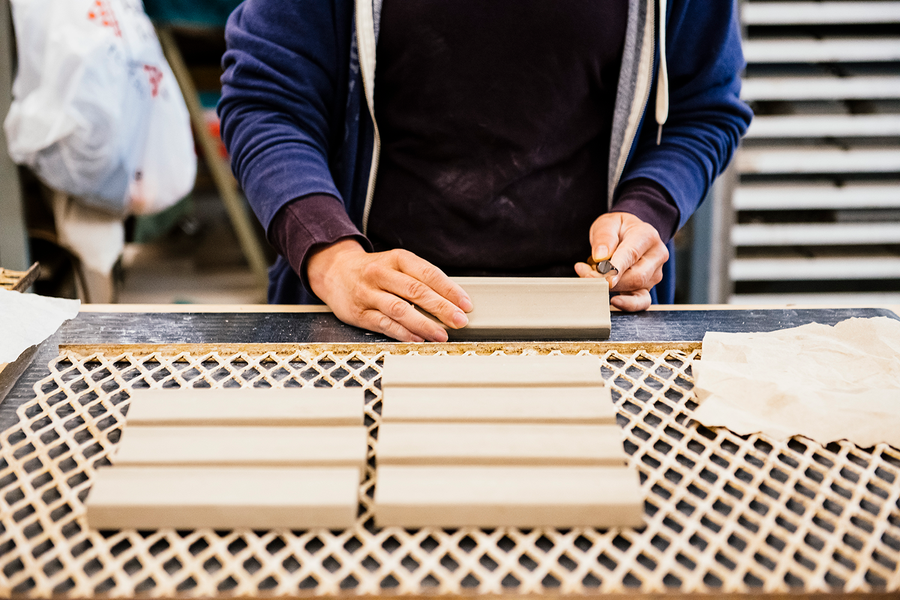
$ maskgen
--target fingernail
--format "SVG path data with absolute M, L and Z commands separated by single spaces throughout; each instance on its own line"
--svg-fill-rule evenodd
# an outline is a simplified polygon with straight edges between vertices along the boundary
M 434 337 L 434 341 L 439 343 L 443 343 L 448 341 L 449 337 L 447 331 L 442 328 Z
M 413 334 L 411 341 L 414 343 L 420 343 L 424 342 L 424 339 L 418 336 L 414 335 Z
M 606 260 L 610 257 L 608 247 L 604 245 L 599 245 L 594 249 L 593 256 L 594 260 L 600 261 L 602 260 Z
M 469 322 L 467 317 L 462 311 L 458 311 L 453 314 L 451 321 L 454 325 L 459 328 L 465 327 Z
M 473 305 L 471 300 L 467 297 L 463 297 L 460 303 L 460 307 L 464 312 L 469 312 L 473 309 Z M 466 318 L 466 324 L 468 321 Z

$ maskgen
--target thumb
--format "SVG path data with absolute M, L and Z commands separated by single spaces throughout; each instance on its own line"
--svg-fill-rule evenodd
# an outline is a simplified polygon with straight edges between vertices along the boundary
M 594 221 L 590 231 L 590 239 L 592 251 L 592 258 L 597 262 L 610 259 L 618 246 L 620 239 L 620 233 L 622 222 L 618 215 L 614 214 L 604 214 Z

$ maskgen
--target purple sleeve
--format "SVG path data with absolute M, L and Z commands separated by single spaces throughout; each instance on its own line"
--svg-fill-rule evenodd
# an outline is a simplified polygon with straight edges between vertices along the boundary
M 275 215 L 270 228 L 270 241 L 277 251 L 285 257 L 294 271 L 298 274 L 304 287 L 312 293 L 306 275 L 306 263 L 312 250 L 317 246 L 332 244 L 344 238 L 354 238 L 368 251 L 372 251 L 372 246 L 353 223 L 339 200 L 332 195 L 314 194 L 293 201 L 287 204 Z
M 680 218 L 680 210 L 668 192 L 659 184 L 649 179 L 639 178 L 626 182 L 619 190 L 613 204 L 612 211 L 629 213 L 651 225 L 657 230 L 663 243 L 667 243 L 675 234 Z

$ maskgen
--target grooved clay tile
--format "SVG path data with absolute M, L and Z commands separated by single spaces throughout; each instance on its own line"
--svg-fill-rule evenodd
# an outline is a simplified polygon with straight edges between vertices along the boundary
M 392 386 L 382 399 L 382 422 L 490 422 L 525 423 L 616 424 L 616 411 L 608 387 L 493 387 L 437 388 L 405 387 Z
M 365 466 L 367 450 L 367 430 L 362 426 L 342 427 L 259 427 L 137 426 L 129 425 L 125 429 L 112 460 L 115 468 L 126 466 L 251 466 L 355 466 L 361 470 Z
M 382 388 L 386 394 L 388 389 L 401 386 L 410 387 L 470 387 L 587 386 L 600 387 L 604 385 L 599 358 L 592 356 L 451 356 L 387 355 L 384 360 L 382 372 Z
M 427 465 L 563 465 L 597 465 L 624 466 L 626 457 L 621 430 L 617 425 L 578 425 L 512 424 L 481 423 L 475 424 L 445 423 L 441 424 L 421 423 L 388 423 L 380 424 L 376 449 L 378 466 L 406 464 Z
M 165 425 L 278 426 L 363 425 L 364 391 L 360 388 L 308 388 L 298 389 L 244 388 L 232 389 L 134 390 L 127 416 L 127 425 Z
M 600 340 L 609 338 L 611 324 L 609 304 L 609 290 L 607 280 L 598 278 L 520 278 L 498 277 L 459 277 L 453 278 L 469 295 L 474 308 L 468 315 L 469 324 L 461 329 L 447 329 L 451 339 L 589 339 Z
M 168 528 L 191 529 L 203 528 L 226 529 L 242 528 L 267 529 L 348 528 L 354 524 L 358 508 L 359 470 L 353 467 L 306 468 L 262 467 L 248 468 L 226 467 L 117 467 L 98 470 L 86 502 L 88 525 L 94 529 L 153 529 Z
M 445 466 L 403 466 L 389 465 L 378 468 L 374 502 L 376 524 L 381 527 L 394 526 L 409 528 L 428 526 L 453 528 L 458 527 L 577 527 L 640 526 L 643 522 L 643 502 L 636 473 L 627 468 L 603 467 Z

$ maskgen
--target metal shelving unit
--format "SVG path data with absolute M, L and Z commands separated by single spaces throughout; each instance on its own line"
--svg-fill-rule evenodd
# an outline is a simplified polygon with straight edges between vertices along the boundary
M 745 35 L 744 50 L 748 65 L 742 94 L 757 114 L 733 166 L 735 183 L 729 198 L 717 197 L 727 213 L 725 247 L 714 250 L 723 256 L 724 286 L 708 300 L 740 304 L 900 301 L 900 0 L 811 2 L 791 0 L 742 1 L 742 17 Z

